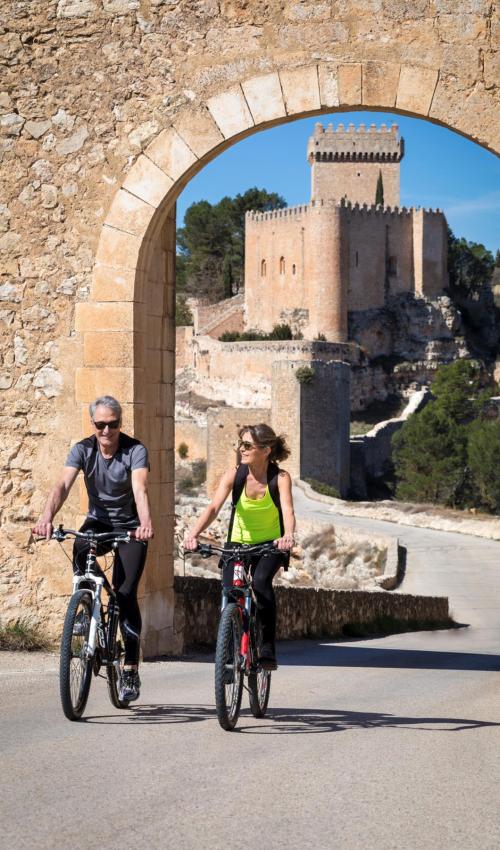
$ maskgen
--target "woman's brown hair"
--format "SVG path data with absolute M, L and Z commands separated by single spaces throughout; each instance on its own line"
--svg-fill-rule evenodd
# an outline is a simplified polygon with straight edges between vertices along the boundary
M 290 454 L 290 450 L 286 443 L 286 439 L 285 435 L 277 435 L 271 427 L 264 423 L 259 423 L 255 425 L 246 425 L 240 428 L 238 432 L 240 439 L 244 433 L 249 432 L 254 440 L 255 444 L 261 447 L 268 447 L 272 450 L 269 455 L 269 461 L 279 461 L 287 459 Z

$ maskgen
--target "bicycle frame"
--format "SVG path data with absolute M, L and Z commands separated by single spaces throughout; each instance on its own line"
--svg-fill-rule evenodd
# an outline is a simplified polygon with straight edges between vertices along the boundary
M 98 645 L 102 653 L 102 663 L 107 664 L 114 663 L 116 667 L 120 662 L 114 659 L 114 646 L 110 645 L 111 635 L 115 634 L 114 622 L 119 616 L 119 609 L 115 593 L 110 583 L 97 562 L 97 551 L 99 540 L 99 534 L 94 537 L 73 532 L 74 536 L 80 536 L 86 538 L 89 544 L 89 550 L 86 556 L 85 574 L 74 573 L 72 583 L 72 591 L 85 590 L 92 594 L 92 614 L 88 640 L 84 649 L 86 660 L 93 658 Z M 102 594 L 103 588 L 108 595 L 109 599 L 106 613 L 103 609 Z M 65 539 L 67 532 L 60 528 L 54 534 L 55 539 Z M 112 549 L 116 550 L 118 543 L 115 539 L 112 544 Z M 120 542 L 128 542 L 131 538 L 125 537 Z

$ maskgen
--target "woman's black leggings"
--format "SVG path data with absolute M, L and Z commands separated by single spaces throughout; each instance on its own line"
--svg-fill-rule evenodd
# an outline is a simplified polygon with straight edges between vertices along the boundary
M 112 584 L 117 596 L 120 612 L 120 621 L 125 647 L 125 664 L 137 665 L 139 660 L 140 638 L 142 622 L 137 596 L 138 585 L 145 566 L 147 551 L 147 544 L 139 541 L 132 541 L 118 546 L 115 555 Z M 85 565 L 88 548 L 86 541 L 76 538 L 74 542 L 73 556 L 74 572 L 85 572 Z M 91 529 L 98 533 L 128 530 L 121 527 L 111 526 L 97 520 L 87 519 L 80 530 L 87 531 Z M 104 555 L 111 550 L 111 544 L 106 543 L 98 545 L 98 555 Z
M 284 564 L 285 553 L 281 555 L 271 553 L 251 559 L 251 570 L 254 591 L 257 601 L 258 612 L 262 628 L 262 637 L 263 643 L 271 643 L 274 647 L 276 628 L 276 603 L 274 591 L 272 584 L 274 578 L 278 571 Z M 222 585 L 226 588 L 231 588 L 233 581 L 233 562 L 229 561 L 223 568 Z

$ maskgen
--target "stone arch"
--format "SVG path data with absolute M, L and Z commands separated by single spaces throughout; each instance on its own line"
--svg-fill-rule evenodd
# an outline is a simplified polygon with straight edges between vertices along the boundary
M 482 113 L 478 106 L 477 125 L 464 127 L 459 91 L 455 101 L 439 88 L 440 68 L 370 61 L 341 64 L 316 63 L 255 76 L 180 111 L 169 127 L 163 130 L 137 159 L 113 200 L 101 232 L 95 263 L 90 300 L 76 306 L 76 329 L 84 338 L 84 361 L 76 376 L 76 400 L 83 405 L 106 390 L 124 401 L 125 426 L 148 444 L 152 460 L 151 494 L 158 534 L 150 552 L 144 589 L 145 651 L 149 655 L 176 650 L 172 562 L 173 516 L 173 473 L 175 314 L 175 201 L 182 189 L 203 166 L 229 146 L 254 133 L 280 123 L 332 111 L 383 110 L 424 118 L 449 127 L 494 150 L 494 126 L 482 128 Z

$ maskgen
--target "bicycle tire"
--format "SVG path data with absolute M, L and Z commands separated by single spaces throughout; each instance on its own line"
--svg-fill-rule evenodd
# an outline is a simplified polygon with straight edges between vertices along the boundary
M 66 717 L 72 721 L 80 719 L 86 706 L 90 688 L 93 664 L 92 659 L 84 657 L 84 652 L 88 639 L 92 614 L 92 596 L 88 591 L 80 590 L 74 593 L 69 602 L 65 618 L 61 643 L 60 656 L 60 694 L 63 711 Z M 81 611 L 80 621 L 84 624 L 84 633 L 77 635 L 73 634 L 75 623 Z
M 255 718 L 263 718 L 267 711 L 269 701 L 271 684 L 271 672 L 262 668 L 258 662 L 259 651 L 262 642 L 261 627 L 259 622 L 254 618 L 252 623 L 251 632 L 252 658 L 254 669 L 249 673 L 248 682 L 249 702 L 251 712 Z
M 243 672 L 240 664 L 241 616 L 237 605 L 233 603 L 226 606 L 221 615 L 218 631 L 215 660 L 215 697 L 217 718 L 221 727 L 226 731 L 232 731 L 236 724 L 240 713 L 243 685 Z
M 113 662 L 107 664 L 107 676 L 108 692 L 111 703 L 115 708 L 122 709 L 128 709 L 130 702 L 127 700 L 121 700 L 119 696 L 120 682 L 124 662 L 125 654 L 124 648 L 120 640 L 116 640 L 116 635 L 118 628 L 118 621 L 116 618 L 113 633 L 108 635 L 109 644 L 115 647 Z M 117 667 L 115 662 L 119 662 Z

